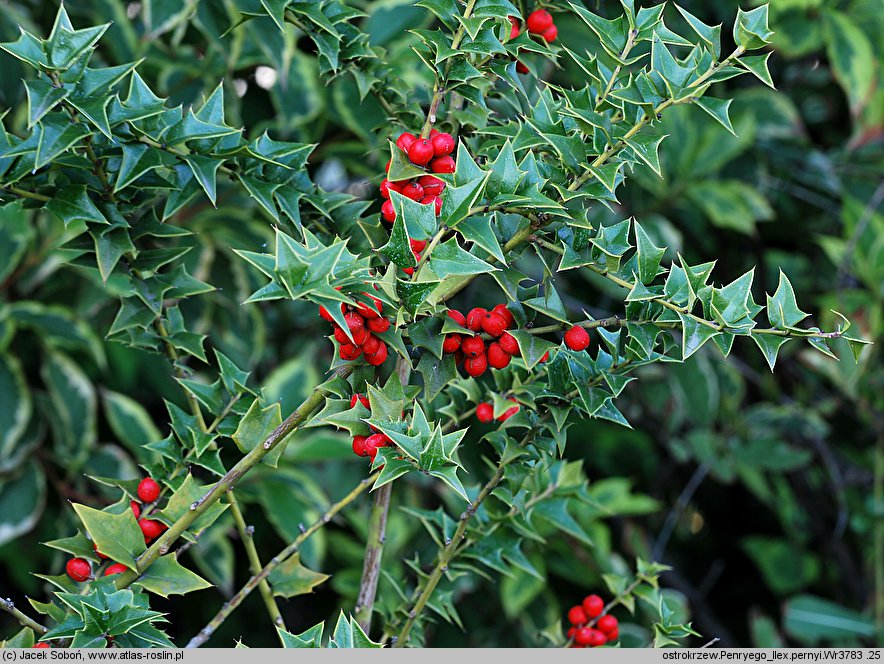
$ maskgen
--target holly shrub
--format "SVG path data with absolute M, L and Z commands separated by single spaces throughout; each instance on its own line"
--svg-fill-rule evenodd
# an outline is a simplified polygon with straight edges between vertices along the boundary
M 737 6 L 725 1 L 679 5 L 515 0 L 234 0 L 174 3 L 85 0 L 71 4 L 6 2 L 0 20 L 0 118 L 0 549 L 6 646 L 93 647 L 233 646 L 352 647 L 447 645 L 560 647 L 868 643 L 884 615 L 882 380 L 867 342 L 881 328 L 882 245 L 880 13 L 871 1 Z M 808 287 L 815 314 L 800 308 L 789 274 Z M 781 75 L 789 93 L 770 90 Z

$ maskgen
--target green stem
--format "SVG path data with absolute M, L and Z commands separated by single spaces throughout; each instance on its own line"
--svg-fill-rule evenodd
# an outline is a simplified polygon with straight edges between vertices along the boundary
M 838 339 L 844 334 L 840 331 L 828 332 L 785 330 L 773 328 L 753 328 L 750 333 L 791 338 Z M 700 324 L 719 332 L 730 332 L 728 326 L 705 319 L 690 312 L 689 308 L 677 305 L 667 300 L 665 295 L 659 295 L 649 300 L 657 303 L 664 307 L 688 317 Z M 606 269 L 592 264 L 586 264 L 587 268 L 623 288 L 632 291 L 636 284 L 612 274 Z M 529 239 L 541 246 L 562 255 L 564 250 L 551 242 L 532 235 Z M 654 321 L 646 321 L 657 325 L 661 324 Z
M 594 108 L 596 112 L 611 91 L 622 69 L 623 64 L 618 64 L 615 68 L 605 88 L 601 94 L 597 99 Z M 638 30 L 634 29 L 629 32 L 626 44 L 620 55 L 621 59 L 625 59 L 635 44 L 635 40 L 638 35 Z
M 201 498 L 192 504 L 189 511 L 183 515 L 136 560 L 136 570 L 129 570 L 119 576 L 114 585 L 119 589 L 128 587 L 161 556 L 168 552 L 173 543 L 186 531 L 188 527 L 209 509 L 213 505 L 248 472 L 289 435 L 301 427 L 322 404 L 328 393 L 320 386 L 268 436 L 262 444 L 258 444 L 232 468 Z M 336 374 L 345 379 L 352 371 L 352 366 L 348 365 L 337 368 Z
M 555 332 L 572 327 L 581 327 L 586 329 L 605 328 L 615 328 L 624 327 L 631 322 L 615 315 L 608 318 L 590 321 L 585 321 L 574 323 L 558 323 L 540 327 L 530 328 L 523 330 L 529 334 L 540 335 Z
M 422 254 L 415 267 L 412 276 L 413 281 L 417 280 L 422 269 L 429 259 L 432 252 L 437 246 L 448 229 L 444 224 L 433 237 L 428 245 Z
M 52 198 L 35 192 L 33 192 L 10 185 L 2 185 L 2 189 L 18 196 L 22 198 L 26 198 L 43 202 L 48 202 L 52 200 Z
M 257 575 L 262 567 L 253 537 L 253 528 L 247 525 L 232 488 L 228 489 L 227 498 L 234 520 L 247 555 L 252 573 Z M 261 580 L 259 584 L 259 590 L 271 621 L 277 627 L 285 628 L 285 624 L 269 584 L 266 580 Z M 163 340 L 166 353 L 172 363 L 174 372 L 180 381 L 186 376 L 178 363 L 179 357 L 177 350 L 171 342 L 163 321 L 161 317 L 155 320 L 154 326 L 160 336 Z M 201 430 L 207 433 L 211 430 L 206 425 L 200 406 L 194 395 L 188 389 L 183 389 L 192 413 L 197 420 Z M 223 411 L 212 423 L 212 430 L 224 418 Z M 228 403 L 232 407 L 239 395 Z
M 48 628 L 40 624 L 16 608 L 11 599 L 4 599 L 0 598 L 0 609 L 8 613 L 14 618 L 23 626 L 31 629 L 41 635 L 47 632 Z
M 678 100 L 668 99 L 660 103 L 651 113 L 647 113 L 627 131 L 623 138 L 618 141 L 594 160 L 589 168 L 568 187 L 568 191 L 576 191 L 588 180 L 593 176 L 591 169 L 597 168 L 602 165 L 611 157 L 625 147 L 627 141 L 635 136 L 643 127 L 649 123 L 667 108 L 675 104 L 685 103 L 695 99 L 692 97 L 685 100 Z M 710 77 L 731 61 L 744 53 L 746 48 L 740 46 L 722 61 L 713 65 L 702 75 L 687 88 L 699 87 Z
M 254 529 L 247 525 L 234 493 L 231 489 L 227 496 L 231 511 L 249 560 L 250 570 L 253 575 L 257 575 L 261 572 L 262 566 L 254 541 L 253 535 Z M 285 624 L 271 588 L 266 579 L 262 579 L 258 584 L 259 590 L 268 613 L 274 626 L 285 629 Z
M 164 324 L 162 317 L 158 317 L 154 322 L 154 327 L 163 342 L 165 353 L 172 364 L 174 373 L 179 380 L 186 378 L 184 371 L 178 363 L 180 358 L 176 348 L 172 343 Z M 194 395 L 188 390 L 182 388 L 191 411 L 191 413 L 197 420 L 201 430 L 205 433 L 208 429 L 203 416 L 202 411 Z
M 304 531 L 284 549 L 272 559 L 256 574 L 231 598 L 202 630 L 187 643 L 187 648 L 199 647 L 205 643 L 215 631 L 256 587 L 270 575 L 277 567 L 299 551 L 301 545 L 318 530 L 331 521 L 334 516 L 350 504 L 376 480 L 379 473 L 376 473 L 360 481 L 358 485 L 339 501 L 330 506 L 320 518 Z
M 417 619 L 420 615 L 442 577 L 447 571 L 450 563 L 454 558 L 461 543 L 465 537 L 468 524 L 486 498 L 490 495 L 502 479 L 506 468 L 515 458 L 511 455 L 499 462 L 495 473 L 483 487 L 478 495 L 461 515 L 457 529 L 451 539 L 440 552 L 433 570 L 426 579 L 419 595 L 412 608 L 408 613 L 408 617 L 392 646 L 396 648 L 405 647 L 412 629 Z M 538 430 L 538 425 L 529 430 L 517 446 L 522 449 L 529 444 Z
M 432 128 L 436 121 L 438 108 L 446 92 L 447 76 L 451 66 L 451 60 L 449 60 L 446 65 L 444 74 L 441 78 L 437 77 L 434 82 L 433 93 L 429 107 L 426 120 L 423 126 L 420 134 L 420 138 L 427 138 Z M 465 33 L 465 29 L 462 22 L 455 32 L 451 44 L 451 49 L 457 51 Z M 467 20 L 472 14 L 477 0 L 468 0 L 464 10 L 463 19 Z

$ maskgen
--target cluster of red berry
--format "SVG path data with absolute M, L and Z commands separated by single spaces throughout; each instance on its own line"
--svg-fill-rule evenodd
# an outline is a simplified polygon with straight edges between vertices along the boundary
M 519 353 L 518 341 L 506 330 L 514 328 L 515 322 L 512 314 L 504 304 L 498 304 L 490 311 L 480 307 L 473 308 L 466 316 L 454 309 L 449 309 L 446 314 L 460 326 L 477 333 L 474 335 L 455 333 L 446 334 L 443 344 L 443 352 L 455 355 L 457 360 L 463 359 L 464 370 L 471 376 L 477 377 L 483 374 L 489 366 L 496 369 L 504 369 L 510 362 L 512 357 Z M 485 340 L 481 336 L 482 331 L 494 339 L 486 348 Z
M 146 545 L 159 536 L 168 528 L 162 522 L 141 517 L 141 505 L 134 500 L 129 502 L 131 509 L 143 534 Z M 76 557 L 69 560 L 66 565 L 66 572 L 71 579 L 77 582 L 87 581 L 92 576 L 92 570 L 90 562 L 84 558 Z M 152 503 L 160 497 L 161 491 L 160 485 L 152 478 L 148 477 L 141 480 L 137 488 L 137 494 L 142 503 Z M 104 577 L 125 572 L 127 567 L 119 563 L 113 563 L 104 571 Z M 93 548 L 99 559 L 106 561 L 107 557 L 97 549 L 97 545 L 93 544 Z
M 374 307 L 361 302 L 354 305 L 341 303 L 341 310 L 350 333 L 352 340 L 334 320 L 326 308 L 322 306 L 318 307 L 320 316 L 333 324 L 334 339 L 339 342 L 339 354 L 342 360 L 353 361 L 363 354 L 369 365 L 378 366 L 386 361 L 388 354 L 386 343 L 374 335 L 386 332 L 390 326 L 390 321 L 381 314 L 383 307 L 379 299 L 367 293 L 362 293 L 373 301 Z
M 479 421 L 483 423 L 491 423 L 494 419 L 494 408 L 492 403 L 488 402 L 482 402 L 477 405 L 476 410 L 476 416 Z M 520 408 L 518 402 L 513 398 L 507 399 L 516 404 L 505 411 L 497 418 L 497 421 L 502 422 L 517 414 Z
M 428 168 L 431 173 L 455 173 L 455 160 L 451 155 L 455 147 L 455 139 L 449 134 L 432 129 L 428 138 L 422 138 L 405 131 L 396 139 L 396 145 L 407 155 L 409 160 L 418 167 Z M 446 184 L 440 179 L 429 174 L 408 180 L 392 182 L 388 179 L 383 180 L 380 186 L 380 192 L 385 201 L 382 206 L 382 219 L 391 224 L 395 221 L 396 213 L 389 192 L 394 191 L 410 199 L 425 205 L 434 205 L 436 215 L 441 214 L 442 202 L 441 194 Z M 389 174 L 390 163 L 388 162 L 386 170 Z
M 612 615 L 604 613 L 605 607 L 603 599 L 599 595 L 593 594 L 584 598 L 582 604 L 575 606 L 568 610 L 567 618 L 572 626 L 567 633 L 567 637 L 572 643 L 572 647 L 598 647 L 617 640 L 619 636 L 619 627 L 617 618 Z
M 377 454 L 378 448 L 389 446 L 392 442 L 390 438 L 384 434 L 371 427 L 372 434 L 368 436 L 357 435 L 353 437 L 352 444 L 353 451 L 357 456 L 364 457 L 369 457 L 373 462 Z M 364 395 L 357 393 L 350 398 L 350 407 L 353 408 L 359 403 L 369 410 L 371 410 L 369 399 Z
M 526 26 L 529 34 L 535 36 L 541 36 L 548 44 L 556 41 L 558 35 L 558 31 L 551 14 L 546 9 L 537 9 L 528 16 L 526 22 Z M 521 32 L 521 25 L 518 19 L 514 16 L 507 16 L 511 24 L 510 40 L 515 39 Z M 526 74 L 530 71 L 520 60 L 516 66 L 517 72 Z

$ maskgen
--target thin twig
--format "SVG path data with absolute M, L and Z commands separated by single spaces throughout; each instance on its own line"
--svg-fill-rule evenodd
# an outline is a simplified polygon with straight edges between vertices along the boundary
M 358 622 L 365 632 L 369 633 L 380 574 L 380 569 L 386 535 L 386 528 L 393 483 L 388 483 L 378 489 L 375 495 L 370 517 L 363 568 L 355 611 Z M 396 373 L 402 386 L 407 386 L 410 380 L 411 366 L 405 358 L 399 357 L 396 366 Z
M 271 574 L 277 567 L 299 551 L 301 545 L 317 531 L 331 521 L 334 516 L 349 505 L 377 479 L 378 472 L 360 481 L 358 485 L 339 501 L 330 506 L 320 518 L 304 531 L 290 544 L 272 559 L 256 574 L 231 598 L 202 630 L 188 642 L 186 648 L 196 648 L 204 644 L 216 630 L 255 588 Z
M 232 489 L 227 496 L 233 518 L 248 557 L 250 570 L 253 575 L 259 574 L 262 568 L 261 561 L 254 542 L 253 533 L 253 527 L 248 526 Z M 271 588 L 266 579 L 262 579 L 258 585 L 263 602 L 274 626 L 285 629 L 285 624 Z M 282 642 L 283 648 L 286 643 Z
M 373 609 L 380 573 L 383 550 L 386 537 L 386 526 L 388 515 L 391 495 L 392 483 L 388 483 L 376 490 L 369 520 L 369 526 L 362 574 L 359 592 L 355 609 L 355 614 L 360 626 L 367 634 L 370 630 Z
M 433 570 L 423 583 L 422 589 L 408 615 L 407 619 L 400 631 L 392 647 L 399 648 L 406 646 L 412 628 L 426 605 L 439 582 L 448 569 L 449 564 L 456 554 L 459 546 L 465 537 L 468 524 L 486 498 L 490 495 L 502 479 L 506 468 L 517 456 L 510 455 L 499 462 L 495 473 L 483 487 L 478 495 L 461 515 L 457 529 L 451 539 L 440 552 Z M 518 445 L 519 448 L 524 448 L 532 441 L 539 428 L 539 423 L 528 431 Z
M 288 436 L 301 427 L 321 406 L 327 395 L 327 391 L 319 387 L 271 433 L 262 444 L 258 444 L 225 474 L 206 494 L 191 505 L 190 510 L 183 515 L 144 552 L 136 559 L 136 570 L 128 570 L 120 575 L 114 584 L 119 589 L 128 587 L 161 556 L 165 554 L 186 529 L 212 506 L 250 470 Z M 342 378 L 349 376 L 353 369 L 349 364 L 334 370 L 337 375 Z
M 39 634 L 45 634 L 49 629 L 38 623 L 16 608 L 12 600 L 8 598 L 4 599 L 0 597 L 0 608 L 14 617 L 22 626 L 27 627 L 35 631 Z

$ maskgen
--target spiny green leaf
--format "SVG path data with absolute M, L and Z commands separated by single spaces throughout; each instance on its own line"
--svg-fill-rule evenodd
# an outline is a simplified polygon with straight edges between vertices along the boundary
M 183 595 L 194 591 L 212 587 L 212 585 L 195 573 L 183 567 L 178 561 L 177 556 L 173 554 L 160 557 L 139 577 L 136 583 L 145 589 L 164 597 L 172 595 Z

